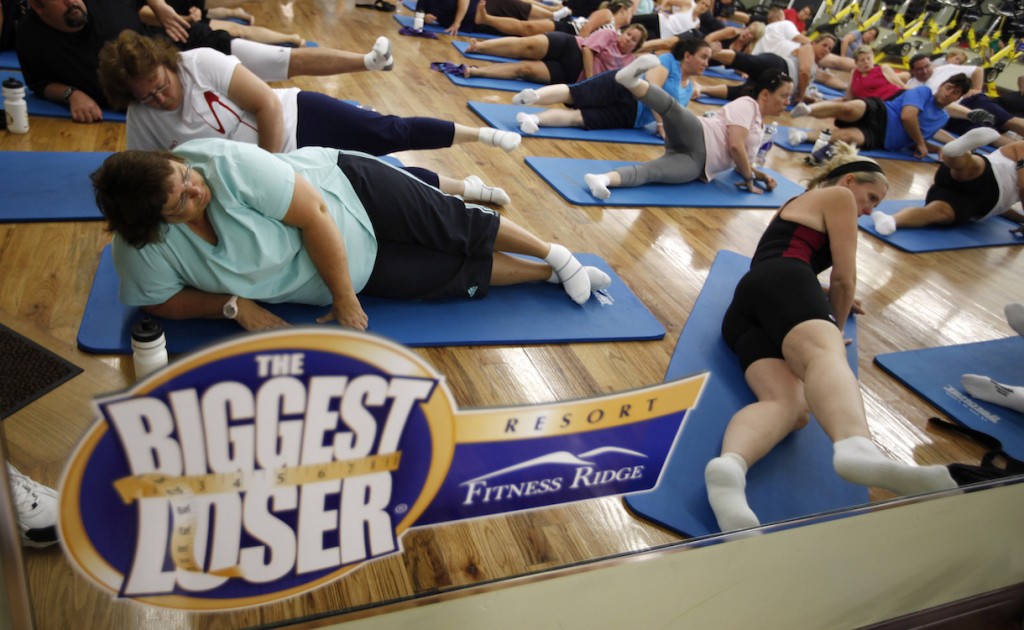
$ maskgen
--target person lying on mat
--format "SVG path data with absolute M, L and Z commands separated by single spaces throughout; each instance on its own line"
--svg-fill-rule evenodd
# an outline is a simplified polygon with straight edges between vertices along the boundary
M 658 135 L 662 134 L 661 114 L 649 108 L 616 80 L 616 72 L 608 71 L 580 83 L 551 85 L 536 89 L 525 89 L 513 96 L 512 103 L 522 105 L 535 105 L 566 104 L 572 107 L 547 109 L 538 114 L 519 112 L 516 119 L 523 133 L 530 134 L 536 133 L 539 127 L 578 127 L 586 129 L 645 128 Z M 692 97 L 700 96 L 699 85 L 691 78 L 702 74 L 707 67 L 711 52 L 710 46 L 702 39 L 682 38 L 671 51 L 657 57 L 658 65 L 647 70 L 646 78 L 647 82 L 662 89 L 685 108 Z
M 833 88 L 843 91 L 846 87 L 846 82 L 818 65 L 829 55 L 835 40 L 834 35 L 823 34 L 813 43 L 803 44 L 787 40 L 788 52 L 776 52 L 768 51 L 752 54 L 748 54 L 728 49 L 716 50 L 713 55 L 713 59 L 725 66 L 747 75 L 747 81 L 742 84 L 704 86 L 703 92 L 707 95 L 728 100 L 733 100 L 745 95 L 749 96 L 759 75 L 773 69 L 786 73 L 794 79 L 794 91 L 792 102 L 803 102 L 808 88 L 816 81 Z M 764 43 L 768 33 L 759 41 L 759 45 Z
M 722 323 L 722 338 L 737 356 L 756 401 L 737 412 L 726 427 L 721 454 L 706 465 L 705 477 L 709 501 L 722 532 L 760 525 L 757 516 L 748 505 L 745 490 L 747 471 L 790 433 L 805 426 L 811 412 L 834 444 L 833 466 L 840 477 L 855 484 L 884 488 L 903 495 L 952 488 L 956 485 L 945 466 L 913 466 L 890 460 L 871 441 L 858 381 L 848 364 L 842 330 L 850 313 L 859 310 L 855 297 L 856 277 L 857 217 L 871 212 L 888 192 L 888 181 L 877 163 L 856 155 L 849 144 L 839 144 L 835 154 L 808 183 L 808 191 L 786 202 L 771 220 L 754 252 L 750 270 L 739 282 Z M 823 292 L 816 275 L 831 267 L 829 288 Z
M 960 382 L 964 388 L 972 397 L 1017 411 L 1024 414 L 1024 386 L 1013 386 L 1000 383 L 989 377 L 975 374 L 963 374 Z M 1024 338 L 1024 304 L 1016 303 L 1006 305 L 1004 310 L 1007 321 L 1015 332 Z
M 845 94 L 845 100 L 875 98 L 884 101 L 894 97 L 907 87 L 890 65 L 877 65 L 874 60 L 875 52 L 871 47 L 865 44 L 859 47 L 853 55 L 855 66 L 850 75 L 850 81 Z
M 966 114 L 951 110 L 947 114 L 947 107 L 966 109 L 954 104 L 969 89 L 970 81 L 963 73 L 946 80 L 934 96 L 929 88 L 922 86 L 906 90 L 887 101 L 873 98 L 844 101 L 822 101 L 809 106 L 799 102 L 790 113 L 792 117 L 811 116 L 815 118 L 834 118 L 836 127 L 832 135 L 833 140 L 853 144 L 865 150 L 880 149 L 891 151 L 913 150 L 913 155 L 918 158 L 926 158 L 930 149 L 926 141 L 938 133 L 952 114 L 974 116 L 973 111 Z M 820 134 L 818 129 L 806 131 L 795 127 L 790 129 L 788 140 L 793 145 L 816 141 Z
M 601 174 L 585 174 L 585 181 L 592 194 L 599 199 L 610 198 L 610 188 L 640 186 L 650 183 L 680 184 L 697 180 L 709 182 L 718 174 L 734 168 L 744 181 L 736 183 L 751 193 L 762 194 L 760 183 L 768 191 L 774 190 L 776 182 L 770 175 L 753 167 L 753 161 L 762 139 L 764 128 L 763 117 L 781 114 L 785 109 L 793 87 L 791 78 L 777 71 L 761 74 L 755 98 L 743 97 L 731 102 L 709 117 L 695 116 L 663 90 L 645 81 L 641 76 L 646 70 L 659 64 L 654 55 L 645 55 L 616 73 L 616 80 L 654 112 L 659 114 L 663 123 L 662 134 L 665 140 L 665 155 L 650 162 L 626 166 Z
M 369 70 L 381 71 L 390 69 L 394 63 L 387 38 L 378 38 L 373 50 L 366 54 L 350 52 L 326 47 L 294 48 L 268 45 L 236 38 L 223 31 L 214 31 L 204 23 L 190 24 L 182 18 L 163 0 L 146 0 L 162 29 L 142 23 L 136 2 L 83 0 L 28 0 L 33 10 L 18 22 L 16 43 L 18 55 L 28 87 L 38 96 L 68 106 L 74 122 L 88 123 L 102 121 L 102 110 L 109 108 L 98 80 L 99 51 L 106 42 L 114 39 L 125 29 L 149 36 L 162 37 L 164 31 L 181 50 L 208 47 L 237 56 L 240 61 L 264 80 L 279 81 L 302 75 L 324 76 Z
M 972 153 L 973 150 L 989 144 L 999 137 L 999 131 L 981 126 L 944 145 L 941 152 L 941 164 L 936 172 L 923 207 L 907 207 L 892 215 L 877 210 L 871 214 L 876 229 L 880 234 L 890 235 L 898 229 L 917 228 L 929 226 L 958 226 L 1000 215 L 1024 224 L 1024 215 L 1010 208 L 1024 199 L 1024 141 L 1019 141 L 1002 147 L 986 156 Z
M 110 104 L 127 108 L 127 148 L 145 150 L 170 149 L 190 139 L 218 137 L 256 144 L 272 152 L 287 152 L 303 146 L 319 146 L 362 151 L 376 156 L 403 150 L 443 148 L 454 144 L 477 141 L 511 151 L 519 145 L 522 137 L 515 133 L 486 128 L 476 128 L 432 118 L 383 115 L 319 93 L 292 88 L 272 89 L 234 58 L 209 48 L 179 52 L 168 42 L 125 31 L 101 50 L 99 78 Z M 446 193 L 463 195 L 468 200 L 506 205 L 510 200 L 504 190 L 487 186 L 475 175 L 460 181 L 419 168 L 409 170 Z
M 611 29 L 620 30 L 630 23 L 636 12 L 634 0 L 608 0 L 592 11 L 570 20 L 561 13 L 557 13 L 550 18 L 532 19 L 523 19 L 497 15 L 490 10 L 495 0 L 488 4 L 484 0 L 480 0 L 475 9 L 475 20 L 478 31 L 521 37 L 557 32 L 586 38 L 601 29 Z
M 119 300 L 160 317 L 175 319 L 229 317 L 249 331 L 286 325 L 254 301 L 330 305 L 330 312 L 317 320 L 321 323 L 337 319 L 343 326 L 363 330 L 368 324 L 356 294 L 411 300 L 449 297 L 484 298 L 491 286 L 549 281 L 561 283 L 569 297 L 581 305 L 611 282 L 607 273 L 581 265 L 565 246 L 548 243 L 496 213 L 443 193 L 404 172 L 367 154 L 311 146 L 286 154 L 272 154 L 253 145 L 217 139 L 187 141 L 170 152 L 125 151 L 111 155 L 91 177 L 97 204 L 113 233 L 112 255 L 120 279 Z M 530 260 L 510 254 L 523 254 L 540 260 Z
M 588 37 L 584 38 L 557 32 L 527 37 L 512 37 L 473 42 L 467 51 L 523 59 L 517 62 L 501 62 L 483 66 L 468 65 L 463 73 L 466 78 L 476 77 L 525 80 L 544 84 L 577 82 L 609 70 L 616 70 L 634 60 L 634 51 L 643 44 L 647 36 L 645 28 L 640 25 L 629 25 L 620 33 L 611 29 L 601 29 Z
M 234 37 L 267 44 L 301 47 L 306 46 L 306 40 L 297 34 L 280 32 L 261 26 L 253 25 L 253 16 L 241 9 L 213 8 L 207 10 L 205 0 L 166 0 L 173 9 L 191 24 L 200 23 L 208 24 L 213 31 L 225 31 Z M 243 24 L 228 18 L 244 19 L 248 22 Z M 152 11 L 147 6 L 142 11 Z
M 425 13 L 425 23 L 430 24 L 437 24 L 444 28 L 449 35 L 455 36 L 461 31 L 470 33 L 474 32 L 503 35 L 510 33 L 500 31 L 486 24 L 477 22 L 477 17 L 482 10 L 478 8 L 478 4 L 483 4 L 483 0 L 418 0 L 417 10 Z M 561 20 L 571 15 L 571 10 L 567 8 L 552 9 L 522 0 L 490 0 L 486 10 L 491 16 L 510 18 L 516 21 L 539 20 L 544 21 Z

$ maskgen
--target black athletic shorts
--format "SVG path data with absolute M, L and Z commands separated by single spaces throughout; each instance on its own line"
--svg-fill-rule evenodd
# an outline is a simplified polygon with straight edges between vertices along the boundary
M 884 149 L 888 119 L 888 113 L 883 100 L 873 97 L 862 99 L 866 105 L 865 113 L 858 121 L 850 122 L 835 120 L 836 128 L 858 128 L 864 136 L 865 140 L 860 150 Z
M 935 201 L 944 201 L 953 208 L 955 215 L 952 225 L 960 225 L 983 218 L 995 207 L 999 198 L 999 186 L 990 163 L 985 156 L 981 156 L 985 163 L 984 171 L 979 177 L 969 181 L 957 181 L 953 179 L 950 168 L 945 164 L 940 164 L 934 178 L 934 183 L 926 193 L 926 204 Z

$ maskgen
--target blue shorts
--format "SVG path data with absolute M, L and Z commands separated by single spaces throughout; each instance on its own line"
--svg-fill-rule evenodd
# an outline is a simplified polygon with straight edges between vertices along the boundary
M 568 85 L 572 101 L 572 107 L 579 109 L 582 115 L 585 129 L 598 129 L 633 128 L 636 122 L 638 107 L 637 100 L 630 91 L 620 85 L 615 79 L 616 71 L 610 70 L 584 81 Z

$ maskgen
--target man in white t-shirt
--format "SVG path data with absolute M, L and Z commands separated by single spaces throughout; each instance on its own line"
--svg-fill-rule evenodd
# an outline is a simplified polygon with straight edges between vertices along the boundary
M 754 47 L 752 54 L 757 54 L 769 52 L 785 57 L 801 46 L 812 43 L 810 39 L 800 33 L 795 25 L 786 19 L 781 8 L 777 7 L 769 10 L 764 34 Z
M 1001 132 L 1012 131 L 1018 134 L 1024 134 L 1024 118 L 1015 116 L 982 92 L 984 87 L 984 67 L 947 63 L 937 66 L 933 64 L 928 56 L 919 54 L 910 58 L 909 67 L 912 78 L 906 82 L 908 89 L 922 85 L 929 87 L 934 94 L 938 87 L 950 77 L 962 72 L 971 79 L 972 87 L 958 103 L 969 110 L 983 110 L 991 114 L 996 120 L 990 125 Z M 960 136 L 973 128 L 983 126 L 963 119 L 953 118 L 944 128 Z M 1002 135 L 993 145 L 1002 146 L 1014 141 Z

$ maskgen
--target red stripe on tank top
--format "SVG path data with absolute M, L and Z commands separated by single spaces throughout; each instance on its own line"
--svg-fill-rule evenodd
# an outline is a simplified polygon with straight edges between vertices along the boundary
M 786 249 L 780 257 L 787 258 L 795 258 L 801 260 L 810 264 L 812 256 L 826 243 L 826 235 L 810 228 L 800 225 L 795 228 Z

